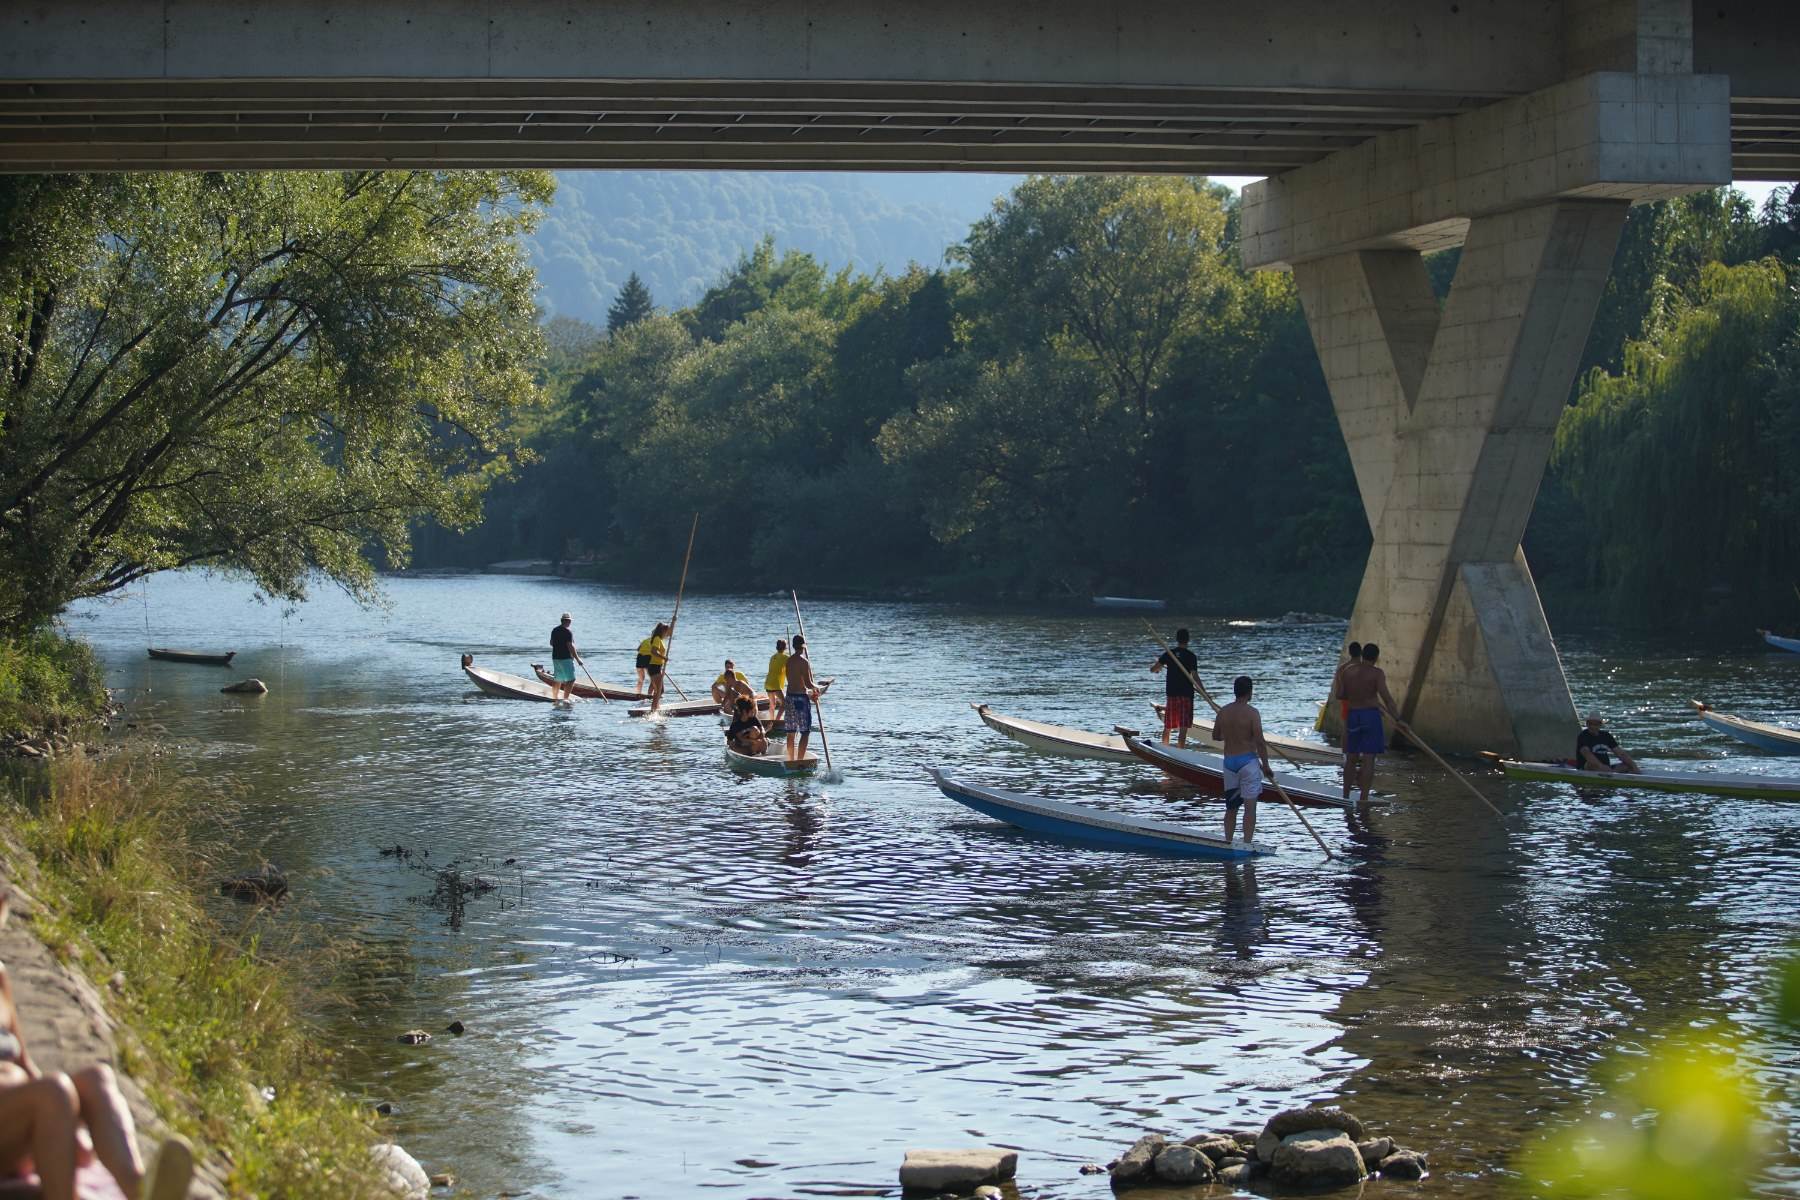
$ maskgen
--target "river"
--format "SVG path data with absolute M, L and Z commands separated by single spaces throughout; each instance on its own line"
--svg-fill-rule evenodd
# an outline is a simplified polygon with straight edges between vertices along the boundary
M 1228 866 L 1039 841 L 969 813 L 934 791 L 925 768 L 946 765 L 975 780 L 1213 824 L 1219 811 L 1142 769 L 1039 757 L 982 726 L 969 705 L 1095 729 L 1151 721 L 1153 644 L 1136 615 L 802 599 L 818 673 L 839 679 L 823 707 L 840 782 L 739 779 L 725 769 L 713 720 L 633 721 L 622 704 L 554 707 L 475 697 L 457 659 L 525 674 L 564 609 L 596 676 L 628 682 L 633 646 L 669 608 L 669 594 L 536 577 L 392 577 L 385 610 L 363 610 L 329 588 L 289 614 L 230 581 L 186 573 L 70 614 L 145 722 L 160 723 L 194 772 L 231 781 L 236 859 L 265 855 L 292 873 L 296 895 L 273 919 L 361 944 L 354 1009 L 326 1015 L 358 1095 L 395 1104 L 394 1137 L 471 1195 L 760 1197 L 888 1194 L 905 1148 L 996 1143 L 1021 1149 L 1020 1183 L 1040 1197 L 1106 1197 L 1107 1179 L 1078 1174 L 1144 1132 L 1254 1127 L 1281 1107 L 1332 1100 L 1432 1158 L 1434 1194 L 1493 1196 L 1507 1188 L 1507 1158 L 1550 1124 L 1589 1111 L 1596 1067 L 1679 1023 L 1747 1016 L 1761 1004 L 1772 962 L 1795 937 L 1800 874 L 1800 805 L 1631 793 L 1579 797 L 1562 788 L 1480 779 L 1505 825 L 1423 760 L 1388 759 L 1379 785 L 1394 796 L 1367 816 L 1309 814 L 1341 857 L 1327 862 L 1286 811 L 1264 804 L 1258 835 L 1277 855 Z M 1760 720 L 1800 719 L 1800 656 L 1766 651 L 1755 639 L 1698 648 L 1566 634 L 1560 642 L 1578 705 L 1603 707 L 1625 746 L 1653 758 L 1741 760 L 1741 769 L 1800 774 L 1800 761 L 1770 758 L 1705 731 L 1685 707 L 1690 694 Z M 1270 730 L 1304 736 L 1334 664 L 1343 627 L 1192 621 L 1204 679 L 1216 690 L 1249 671 Z M 672 674 L 693 693 L 733 655 L 754 679 L 794 619 L 787 596 L 688 594 Z M 502 885 L 453 922 L 428 904 L 425 866 L 458 860 Z M 1794 1108 L 1772 1114 L 1785 1150 L 1762 1191 L 1789 1195 L 1800 1183 Z M 238 651 L 231 671 L 147 661 L 145 644 Z M 1753 1064 L 1786 1089 L 1792 1058 L 1769 1049 Z M 267 697 L 222 696 L 217 688 L 247 674 L 268 682 Z M 424 1047 L 395 1041 L 413 1027 L 436 1032 Z

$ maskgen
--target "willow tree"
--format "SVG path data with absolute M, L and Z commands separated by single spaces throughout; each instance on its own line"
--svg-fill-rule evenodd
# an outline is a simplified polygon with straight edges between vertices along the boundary
M 537 395 L 531 371 L 542 349 L 534 320 L 533 277 L 519 244 L 552 194 L 549 176 L 534 172 L 342 172 L 12 178 L 0 191 L 0 554 L 0 632 L 37 624 L 73 599 L 109 593 L 157 570 L 200 563 L 246 574 L 270 595 L 298 599 L 318 574 L 363 597 L 372 592 L 377 565 L 406 561 L 409 525 L 425 516 L 455 527 L 478 519 L 481 493 L 516 457 L 507 416 Z

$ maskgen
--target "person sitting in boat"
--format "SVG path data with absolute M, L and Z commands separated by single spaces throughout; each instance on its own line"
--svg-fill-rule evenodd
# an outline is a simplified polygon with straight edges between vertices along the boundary
M 749 699 L 754 707 L 755 694 L 744 674 L 736 669 L 733 660 L 726 659 L 722 674 L 713 681 L 711 692 L 714 700 L 720 704 L 725 711 L 734 711 L 737 698 Z
M 764 728 L 756 716 L 753 700 L 747 697 L 739 697 L 735 702 L 732 721 L 727 731 L 727 743 L 730 748 L 740 753 L 753 756 L 761 756 L 766 752 L 768 745 Z
M 1640 773 L 1640 768 L 1633 758 L 1621 748 L 1615 736 L 1604 728 L 1605 720 L 1598 711 L 1587 713 L 1584 728 L 1577 738 L 1575 764 L 1582 769 L 1602 771 L 1622 771 L 1628 773 Z M 1615 753 L 1620 761 L 1615 765 L 1611 759 Z

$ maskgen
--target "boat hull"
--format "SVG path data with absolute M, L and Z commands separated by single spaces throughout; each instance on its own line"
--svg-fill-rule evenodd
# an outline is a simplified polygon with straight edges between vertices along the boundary
M 478 667 L 465 665 L 462 669 L 474 685 L 484 694 L 498 698 L 545 702 L 556 702 L 557 696 L 545 685 L 522 677 Z
M 1764 751 L 1781 755 L 1800 755 L 1800 731 L 1716 712 L 1698 700 L 1692 702 L 1702 722 L 1709 728 Z
M 674 718 L 719 715 L 722 709 L 721 704 L 710 700 L 698 701 L 684 701 L 673 703 L 664 702 L 658 711 L 660 717 Z M 651 715 L 649 703 L 634 705 L 628 712 L 628 716 L 642 718 Z M 758 716 L 770 713 L 772 706 L 766 697 L 759 697 L 757 706 Z
M 1162 769 L 1173 777 L 1216 795 L 1224 794 L 1223 759 L 1219 755 L 1164 745 L 1147 738 L 1132 736 L 1123 739 L 1134 756 Z M 1354 803 L 1339 793 L 1296 782 L 1278 774 L 1282 787 L 1297 806 L 1348 809 Z M 1270 780 L 1261 800 L 1279 802 L 1280 796 Z
M 772 752 L 757 757 L 741 753 L 727 746 L 725 752 L 728 765 L 734 770 L 744 773 L 772 777 L 791 777 L 813 773 L 818 769 L 818 758 L 810 754 L 796 760 L 788 760 L 779 747 L 772 747 Z
M 598 687 L 578 680 L 571 689 L 573 695 L 588 699 L 601 699 L 623 701 L 638 701 L 647 699 L 647 694 L 619 685 L 599 683 Z M 558 686 L 552 674 L 544 670 L 541 664 L 533 663 L 532 668 L 538 680 L 548 686 Z
M 236 652 L 215 653 L 188 651 L 164 648 L 147 648 L 148 657 L 156 660 L 182 663 L 194 665 L 229 666 Z
M 1580 788 L 1619 788 L 1727 796 L 1741 798 L 1800 801 L 1800 780 L 1716 773 L 1644 771 L 1636 774 L 1591 771 L 1554 763 L 1531 763 L 1502 759 L 1499 764 L 1508 779 L 1535 782 L 1565 783 Z
M 1104 596 L 1093 596 L 1092 603 L 1095 608 L 1135 611 L 1164 611 L 1167 607 L 1167 601 L 1162 599 Z
M 1326 744 L 1276 736 L 1264 736 L 1273 756 L 1278 749 L 1300 764 L 1339 766 L 1343 761 L 1342 751 Z M 1213 738 L 1211 724 L 1195 724 L 1189 726 L 1190 747 L 1197 736 L 1201 741 L 1199 748 L 1212 753 L 1222 753 L 1222 745 Z M 1163 718 L 1163 707 L 1152 703 L 1160 724 Z
M 1057 756 L 1130 763 L 1133 757 L 1125 746 L 1122 738 L 1092 733 L 1072 728 L 1008 717 L 992 712 L 986 704 L 975 704 L 976 712 L 989 727 L 1040 753 Z
M 930 770 L 935 782 L 945 796 L 979 813 L 1038 835 L 1112 848 L 1223 860 L 1251 858 L 1270 852 L 1256 843 L 1228 842 L 1222 838 L 1205 835 L 1184 826 L 964 783 L 937 769 Z
M 1761 635 L 1768 644 L 1776 648 L 1795 653 L 1800 653 L 1800 638 L 1791 638 L 1778 635 L 1766 630 L 1760 630 Z

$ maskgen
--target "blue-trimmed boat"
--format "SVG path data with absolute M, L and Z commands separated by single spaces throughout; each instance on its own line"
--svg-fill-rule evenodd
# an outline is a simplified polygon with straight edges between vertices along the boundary
M 929 771 L 940 790 L 949 798 L 977 812 L 1036 834 L 1114 848 L 1216 859 L 1242 859 L 1271 853 L 1265 846 L 1206 834 L 1183 825 L 1101 810 L 1077 804 L 979 786 L 961 781 L 934 767 Z
M 1800 755 L 1800 730 L 1749 720 L 1732 715 L 1717 712 L 1700 700 L 1690 700 L 1702 722 L 1715 731 L 1723 733 L 1762 750 L 1784 755 Z
M 1781 636 L 1765 629 L 1758 629 L 1759 633 L 1768 644 L 1776 648 L 1795 653 L 1800 653 L 1800 638 L 1793 638 Z

